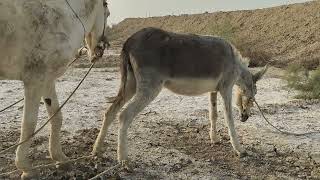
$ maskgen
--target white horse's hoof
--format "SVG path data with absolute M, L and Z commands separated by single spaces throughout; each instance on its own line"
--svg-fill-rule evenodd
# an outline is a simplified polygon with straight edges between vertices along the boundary
M 131 173 L 132 171 L 133 173 L 133 169 L 130 165 L 128 160 L 122 160 L 121 162 L 120 160 L 121 167 L 126 171 Z
M 24 172 L 26 171 L 24 171 L 21 176 L 21 180 L 34 180 L 38 179 L 39 176 L 37 175 L 39 175 L 38 172 L 37 172 L 34 170 L 30 171 Z

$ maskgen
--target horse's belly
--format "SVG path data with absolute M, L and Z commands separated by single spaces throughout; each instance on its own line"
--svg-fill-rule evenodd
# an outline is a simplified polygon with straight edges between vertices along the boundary
M 194 96 L 204 94 L 204 93 L 216 91 L 217 87 L 218 81 L 213 79 L 175 79 L 173 80 L 169 80 L 165 82 L 164 86 L 171 91 L 177 94 L 185 95 L 190 96 Z

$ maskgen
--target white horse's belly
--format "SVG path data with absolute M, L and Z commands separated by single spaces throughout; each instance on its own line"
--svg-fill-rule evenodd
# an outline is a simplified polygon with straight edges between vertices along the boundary
M 165 82 L 164 86 L 171 91 L 177 94 L 185 95 L 190 96 L 194 96 L 204 94 L 204 93 L 216 91 L 217 87 L 219 81 L 214 79 L 173 79 Z

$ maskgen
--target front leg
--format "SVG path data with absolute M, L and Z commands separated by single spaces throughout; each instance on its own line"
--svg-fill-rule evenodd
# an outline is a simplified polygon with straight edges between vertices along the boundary
M 41 86 L 36 84 L 37 83 L 25 83 L 24 86 L 25 86 L 24 99 L 24 106 L 22 123 L 20 139 L 20 143 L 30 138 L 27 142 L 24 143 L 19 146 L 18 147 L 16 151 L 16 158 L 15 163 L 18 169 L 22 171 L 23 173 L 21 177 L 22 179 L 29 178 L 33 176 L 33 173 L 31 169 L 32 168 L 32 164 L 28 158 L 28 154 L 29 148 L 32 142 L 30 137 L 34 132 L 36 127 L 38 114 L 41 95 Z
M 215 143 L 213 144 L 219 143 L 221 139 L 219 135 L 218 136 L 216 127 L 217 113 L 217 92 L 210 92 L 209 99 L 209 116 L 211 124 L 210 129 L 210 137 L 211 143 Z
M 242 149 L 237 136 L 235 129 L 234 122 L 232 114 L 232 86 L 231 88 L 227 88 L 221 91 L 220 92 L 224 102 L 224 108 L 225 118 L 227 125 L 231 143 L 233 147 L 237 154 L 241 157 L 245 156 L 246 154 L 245 150 Z
M 49 142 L 49 152 L 51 157 L 54 161 L 61 162 L 68 160 L 68 159 L 63 152 L 62 149 L 60 141 L 60 132 L 62 124 L 62 114 L 60 110 L 53 118 L 50 123 L 51 123 L 51 128 Z M 45 90 L 44 91 L 43 100 L 45 103 L 49 118 L 54 115 L 54 113 L 58 110 L 59 106 L 59 104 L 56 92 L 55 86 L 55 82 L 54 81 L 50 82 L 49 82 Z

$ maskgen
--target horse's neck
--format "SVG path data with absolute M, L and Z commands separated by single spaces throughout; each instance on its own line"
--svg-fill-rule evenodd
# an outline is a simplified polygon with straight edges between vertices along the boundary
M 91 30 L 95 22 L 96 14 L 97 2 L 99 1 L 95 0 L 68 0 L 69 3 L 72 8 L 80 19 L 84 26 L 86 33 L 89 33 Z M 72 11 L 71 8 L 70 11 Z M 75 18 L 77 18 L 76 16 Z

